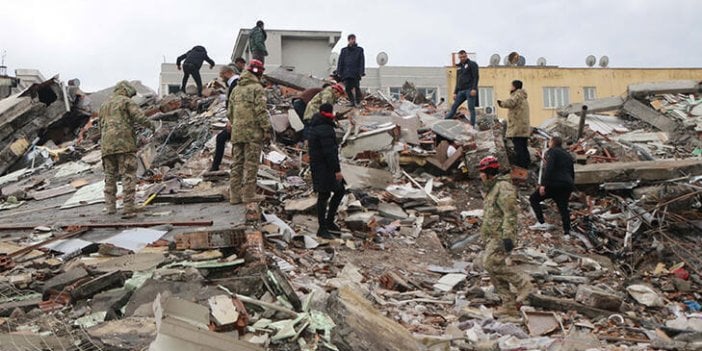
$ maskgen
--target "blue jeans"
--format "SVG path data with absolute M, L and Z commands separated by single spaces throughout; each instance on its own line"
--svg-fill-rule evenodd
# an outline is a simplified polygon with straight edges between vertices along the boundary
M 470 90 L 462 90 L 457 93 L 455 100 L 453 104 L 449 113 L 447 114 L 446 119 L 453 119 L 459 106 L 466 101 L 468 102 L 468 107 L 470 114 L 470 121 L 471 125 L 475 126 L 476 118 L 476 113 L 475 109 L 476 101 L 476 96 L 470 96 Z

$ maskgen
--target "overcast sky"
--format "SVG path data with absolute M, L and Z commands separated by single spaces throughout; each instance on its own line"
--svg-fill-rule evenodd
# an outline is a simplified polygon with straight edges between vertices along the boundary
M 357 33 L 359 43 L 365 50 L 368 64 L 374 66 L 377 53 L 384 50 L 389 56 L 389 65 L 443 66 L 450 63 L 450 53 L 462 49 L 477 53 L 479 65 L 487 65 L 491 53 L 503 55 L 515 50 L 525 56 L 529 65 L 542 55 L 553 65 L 583 67 L 586 55 L 609 56 L 612 67 L 702 67 L 702 27 L 699 22 L 702 11 L 702 0 L 485 0 L 481 1 L 395 0 L 320 0 L 306 1 L 272 0 L 235 1 L 129 0 L 107 1 L 69 0 L 54 1 L 6 0 L 2 2 L 3 18 L 0 22 L 0 51 L 7 51 L 6 64 L 11 75 L 18 68 L 37 68 L 47 77 L 57 74 L 64 80 L 80 78 L 83 90 L 92 91 L 107 87 L 122 79 L 140 80 L 152 88 L 157 89 L 160 62 L 174 62 L 176 57 L 196 44 L 204 45 L 217 63 L 228 63 L 239 29 L 252 27 L 258 19 L 264 20 L 268 29 L 341 30 L 343 38 L 334 50 L 338 52 L 348 33 Z

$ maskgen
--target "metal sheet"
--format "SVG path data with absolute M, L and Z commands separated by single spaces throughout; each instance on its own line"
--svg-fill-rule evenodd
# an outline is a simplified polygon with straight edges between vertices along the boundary
M 136 253 L 144 249 L 147 245 L 156 241 L 169 231 L 163 230 L 157 230 L 145 228 L 135 228 L 131 229 L 125 230 L 118 234 L 106 239 L 100 241 L 100 243 L 109 244 L 132 251 Z

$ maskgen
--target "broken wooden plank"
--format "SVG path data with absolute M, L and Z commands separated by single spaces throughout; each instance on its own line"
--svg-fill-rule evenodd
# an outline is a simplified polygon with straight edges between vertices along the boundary
M 174 195 L 166 194 L 162 194 L 164 195 L 159 195 L 151 202 L 156 203 L 163 203 L 182 204 L 205 203 L 221 202 L 225 200 L 224 195 L 222 194 L 193 195 L 187 194 L 178 194 Z
M 635 181 L 635 180 L 648 181 L 656 181 L 677 178 L 683 176 L 702 174 L 702 160 L 696 159 L 684 159 L 680 160 L 672 159 L 664 159 L 666 160 L 645 161 L 602 163 L 582 165 L 575 165 L 575 181 L 576 185 L 590 184 L 600 184 L 608 182 Z
M 634 99 L 628 99 L 623 106 L 623 111 L 635 118 L 645 122 L 665 132 L 671 132 L 675 131 L 679 124 L 674 120 L 656 111 L 650 107 L 639 101 Z

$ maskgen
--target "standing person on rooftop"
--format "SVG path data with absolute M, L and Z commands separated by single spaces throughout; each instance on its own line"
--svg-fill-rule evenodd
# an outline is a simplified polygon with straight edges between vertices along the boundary
M 365 60 L 363 48 L 357 45 L 355 34 L 349 34 L 347 38 L 348 40 L 348 46 L 342 49 L 339 58 L 337 68 L 337 74 L 345 85 L 347 96 L 350 101 L 350 106 L 356 106 L 360 105 L 362 97 L 360 86 L 361 79 L 365 74 Z
M 268 54 L 265 43 L 267 39 L 267 34 L 264 28 L 264 22 L 260 20 L 256 22 L 256 26 L 251 29 L 249 36 L 249 50 L 252 55 L 252 59 L 258 60 L 265 64 L 265 58 Z
M 476 113 L 475 109 L 479 104 L 478 94 L 479 70 L 477 63 L 470 60 L 465 50 L 458 51 L 459 62 L 456 66 L 457 68 L 456 85 L 454 91 L 454 102 L 449 112 L 445 118 L 448 119 L 453 119 L 459 107 L 463 102 L 467 101 L 468 108 L 470 115 L 470 124 L 475 127 L 476 119 Z

